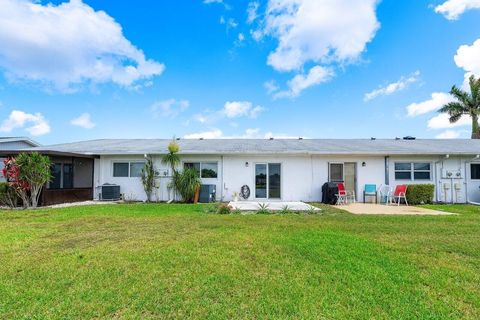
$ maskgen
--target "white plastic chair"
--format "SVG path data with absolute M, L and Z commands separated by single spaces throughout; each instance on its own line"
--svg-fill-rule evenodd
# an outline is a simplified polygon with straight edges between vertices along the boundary
M 392 187 L 391 187 L 387 185 L 382 185 L 379 189 L 380 199 L 379 203 L 382 204 L 382 203 L 388 205 L 391 200 L 392 191 L 393 191 Z

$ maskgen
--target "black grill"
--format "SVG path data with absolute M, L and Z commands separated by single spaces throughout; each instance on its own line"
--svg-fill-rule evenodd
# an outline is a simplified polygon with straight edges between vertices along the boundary
M 328 182 L 329 183 L 325 183 L 322 187 L 322 203 L 327 204 L 336 204 L 337 200 L 337 198 L 336 194 L 338 194 L 338 187 L 336 183 Z

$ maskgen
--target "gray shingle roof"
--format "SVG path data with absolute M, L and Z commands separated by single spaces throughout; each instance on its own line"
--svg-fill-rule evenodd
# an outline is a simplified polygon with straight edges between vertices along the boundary
M 181 154 L 214 154 L 218 155 L 237 154 L 324 154 L 401 155 L 417 154 L 422 155 L 464 154 L 473 155 L 480 154 L 480 140 L 460 139 L 451 140 L 429 139 L 405 140 L 383 139 L 372 140 L 368 139 L 276 139 L 272 140 L 264 139 L 182 139 L 178 141 Z M 47 151 L 96 155 L 141 154 L 164 154 L 171 139 L 100 139 L 32 148 L 29 150 Z

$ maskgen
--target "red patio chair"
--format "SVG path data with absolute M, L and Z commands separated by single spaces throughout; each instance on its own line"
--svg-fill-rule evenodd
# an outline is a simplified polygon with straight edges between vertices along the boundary
M 352 198 L 352 202 L 355 202 L 355 195 L 354 191 L 352 191 L 350 192 L 345 189 L 345 187 L 344 183 L 339 183 L 337 184 L 338 190 L 338 194 L 336 194 L 337 198 L 337 205 L 343 204 L 347 204 L 348 202 L 348 197 L 351 196 Z
M 408 203 L 406 198 L 407 186 L 407 185 L 403 184 L 405 185 L 398 185 L 396 186 L 393 194 L 391 197 L 392 202 L 394 202 L 396 201 L 398 206 L 400 205 L 401 199 L 404 199 L 406 205 L 408 206 Z

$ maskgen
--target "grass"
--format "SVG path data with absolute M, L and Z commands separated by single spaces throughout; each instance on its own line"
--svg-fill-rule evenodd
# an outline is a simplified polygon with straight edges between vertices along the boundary
M 417 318 L 423 319 L 480 318 L 480 208 L 471 206 L 428 206 L 435 209 L 460 213 L 452 216 L 354 216 L 332 207 L 323 207 L 322 215 L 218 215 L 206 213 L 201 205 L 112 205 L 28 211 L 0 211 L 0 319 L 11 319 L 164 318 L 206 318 L 219 319 L 242 318 L 406 319 Z

